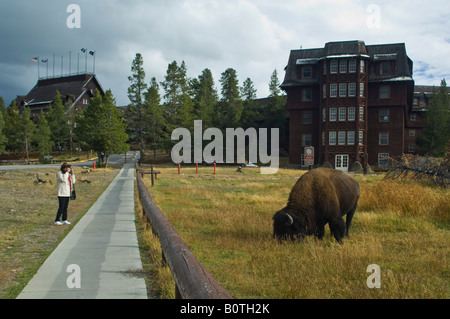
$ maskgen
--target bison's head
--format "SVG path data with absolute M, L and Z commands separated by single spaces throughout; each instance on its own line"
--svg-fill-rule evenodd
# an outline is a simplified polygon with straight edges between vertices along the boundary
M 279 240 L 291 239 L 292 240 L 304 237 L 306 231 L 299 218 L 293 214 L 288 213 L 285 208 L 276 213 L 273 217 L 273 229 L 274 227 L 273 237 Z

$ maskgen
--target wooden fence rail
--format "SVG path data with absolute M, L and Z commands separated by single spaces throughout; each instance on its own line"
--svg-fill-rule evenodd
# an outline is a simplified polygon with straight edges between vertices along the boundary
M 160 241 L 164 259 L 169 267 L 175 282 L 175 298 L 180 299 L 232 299 L 233 297 L 223 288 L 220 285 L 195 257 L 165 216 L 158 207 L 152 200 L 147 188 L 143 181 L 138 168 L 136 168 L 137 185 L 141 203 L 145 214 L 152 227 L 154 233 L 156 234 Z

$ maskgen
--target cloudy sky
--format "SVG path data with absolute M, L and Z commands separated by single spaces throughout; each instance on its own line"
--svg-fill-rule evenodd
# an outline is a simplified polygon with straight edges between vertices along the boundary
M 385 1 L 327 0 L 88 0 L 1 0 L 0 5 L 0 93 L 7 105 L 18 95 L 26 95 L 36 83 L 38 75 L 37 63 L 30 61 L 31 56 L 48 60 L 48 75 L 61 75 L 61 56 L 63 56 L 63 74 L 69 73 L 69 51 L 71 56 L 71 71 L 76 73 L 79 53 L 80 57 L 79 71 L 85 70 L 85 61 L 80 49 L 85 48 L 96 52 L 96 74 L 104 89 L 111 89 L 116 98 L 118 106 L 128 104 L 127 91 L 132 60 L 137 52 L 143 55 L 147 81 L 154 76 L 159 82 L 163 80 L 169 63 L 185 61 L 189 77 L 197 77 L 206 67 L 212 71 L 217 88 L 220 92 L 220 74 L 230 67 L 236 70 L 241 84 L 248 76 L 254 81 L 258 97 L 267 97 L 270 74 L 276 69 L 281 82 L 284 77 L 284 71 L 291 49 L 323 47 L 329 41 L 362 40 L 367 44 L 406 42 L 407 53 L 414 63 L 414 78 L 417 84 L 438 86 L 442 78 L 450 79 L 450 6 L 447 0 L 418 1 L 414 0 Z M 71 3 L 80 7 L 80 28 L 69 28 L 66 21 L 75 13 L 66 11 Z M 40 62 L 40 76 L 47 76 L 47 65 Z M 92 72 L 93 57 L 88 56 L 88 71 Z M 55 55 L 55 69 L 53 72 L 53 55 Z

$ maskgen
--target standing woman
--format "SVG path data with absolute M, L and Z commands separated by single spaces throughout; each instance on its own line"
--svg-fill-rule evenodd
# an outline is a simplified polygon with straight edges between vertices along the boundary
M 72 170 L 70 165 L 66 163 L 63 163 L 60 171 L 56 174 L 57 180 L 57 194 L 59 202 L 59 206 L 54 224 L 57 225 L 71 224 L 67 219 L 67 211 L 71 193 L 73 185 L 76 181 L 75 175 Z M 60 221 L 61 216 L 62 220 Z

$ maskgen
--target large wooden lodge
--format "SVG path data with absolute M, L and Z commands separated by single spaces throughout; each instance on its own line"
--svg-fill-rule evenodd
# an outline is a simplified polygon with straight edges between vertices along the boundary
M 50 104 L 52 104 L 57 93 L 59 91 L 64 104 L 70 103 L 69 108 L 73 108 L 75 112 L 83 108 L 87 107 L 91 97 L 93 97 L 97 88 L 103 96 L 104 92 L 103 89 L 96 77 L 95 74 L 89 73 L 80 74 L 39 79 L 36 84 L 27 95 L 17 97 L 16 102 L 21 111 L 24 107 L 29 107 L 32 114 L 36 115 L 40 114 L 41 110 L 45 112 Z
M 334 168 L 346 171 L 356 162 L 382 168 L 387 164 L 387 157 L 396 157 L 406 153 L 413 154 L 421 152 L 416 143 L 417 136 L 421 134 L 424 124 L 424 117 L 432 90 L 432 86 L 415 86 L 413 78 L 413 62 L 407 55 L 404 43 L 393 44 L 367 45 L 362 41 L 328 42 L 324 48 L 292 50 L 285 71 L 285 77 L 281 87 L 287 94 L 287 110 L 289 114 L 289 164 L 304 165 L 304 150 L 306 146 L 313 146 L 315 151 L 314 164 L 327 163 Z

